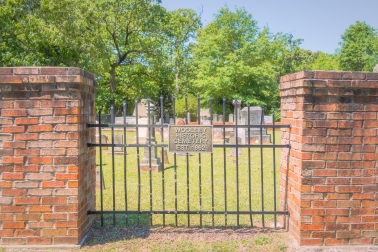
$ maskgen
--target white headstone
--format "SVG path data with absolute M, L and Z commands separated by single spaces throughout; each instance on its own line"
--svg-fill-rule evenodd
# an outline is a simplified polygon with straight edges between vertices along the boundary
M 234 115 L 233 114 L 229 114 L 228 122 L 229 121 L 230 122 L 234 122 Z
M 219 122 L 223 122 L 223 115 L 218 115 L 218 120 Z
M 373 71 L 374 73 L 378 73 L 378 64 L 374 67 Z
M 136 118 L 133 116 L 127 116 L 126 119 L 126 123 L 129 124 L 136 124 Z
M 203 125 L 211 125 L 211 121 L 209 120 L 203 120 Z
M 108 142 L 108 137 L 105 135 L 101 135 L 101 145 L 103 144 L 107 144 Z M 98 143 L 99 145 L 100 141 L 100 135 L 96 135 L 96 143 Z M 103 149 L 101 150 L 108 150 L 108 147 L 104 146 L 100 147 Z
M 213 114 L 213 122 L 218 122 L 218 115 L 217 114 Z
M 248 112 L 248 107 L 246 107 L 241 110 L 241 113 L 242 121 L 243 119 L 248 126 L 248 114 L 249 112 L 250 125 L 264 125 L 264 117 L 262 108 L 254 106 L 255 107 L 250 107 L 249 111 Z M 245 138 L 247 143 L 248 141 L 252 144 L 256 143 L 258 144 L 265 143 L 269 143 L 270 141 L 270 135 L 268 135 L 266 130 L 265 128 L 259 129 L 261 128 L 250 128 L 249 131 L 250 138 L 248 138 L 248 129 L 245 130 L 245 135 L 244 140 Z M 261 140 L 261 136 L 262 134 L 262 138 Z
M 165 119 L 164 123 L 169 123 L 170 118 L 168 113 L 165 114 Z
M 264 116 L 264 123 L 272 123 L 273 121 L 273 120 L 272 116 Z
M 115 117 L 115 124 L 124 124 L 124 117 Z
M 119 134 L 115 134 L 114 136 L 114 140 L 113 144 L 123 144 L 123 137 L 124 139 L 123 135 Z M 119 155 L 124 154 L 123 149 L 123 147 L 114 147 L 114 153 L 115 155 Z M 108 152 L 108 154 L 112 154 L 112 152 Z M 113 149 L 111 148 L 110 148 L 111 150 Z
M 100 135 L 99 134 L 99 127 L 94 128 L 96 129 L 96 136 Z M 97 122 L 96 120 L 96 124 L 99 124 L 98 120 Z
M 138 109 L 138 117 L 146 117 L 147 115 L 147 110 L 146 108 L 148 104 L 148 100 L 144 99 L 143 99 L 138 103 L 137 108 L 134 109 L 133 116 L 136 116 L 136 109 Z
M 135 142 L 137 142 L 137 137 L 139 138 L 139 144 L 143 144 L 145 143 L 148 130 L 147 126 L 143 127 L 138 127 L 138 135 L 139 136 L 135 136 Z M 138 125 L 144 125 L 148 124 L 148 118 L 138 118 L 137 121 L 138 121 Z
M 251 125 L 259 125 L 264 122 L 262 122 L 262 108 L 257 106 L 254 106 L 249 108 L 250 122 Z M 242 109 L 240 113 L 241 113 L 241 117 L 244 118 L 245 122 L 248 123 L 248 107 L 246 107 Z
M 123 135 L 117 134 L 115 134 L 114 137 L 114 144 L 122 144 L 123 142 Z M 114 147 L 114 152 L 120 153 L 124 154 L 123 153 L 122 147 Z
M 229 156 L 233 156 L 240 155 L 238 156 L 242 155 L 242 148 L 238 148 L 238 153 L 236 153 L 236 147 L 232 147 L 230 148 L 230 152 Z M 239 137 L 237 137 L 233 136 L 235 137 L 230 137 L 230 144 L 235 145 L 237 144 L 237 141 L 239 145 L 242 144 L 241 141 L 242 139 Z
M 221 141 L 223 137 L 223 129 L 221 128 L 213 128 L 213 134 L 214 140 Z
M 165 127 L 164 126 L 163 131 L 164 136 L 163 137 L 164 141 L 168 141 L 169 139 L 169 128 L 167 127 Z M 169 125 L 167 124 L 165 124 L 165 126 Z

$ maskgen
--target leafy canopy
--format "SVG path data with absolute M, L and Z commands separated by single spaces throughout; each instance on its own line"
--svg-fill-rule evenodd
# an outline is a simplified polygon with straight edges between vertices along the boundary
M 247 13 L 244 8 L 238 8 L 233 12 L 227 7 L 223 7 L 215 16 L 214 21 L 198 31 L 197 42 L 193 48 L 193 59 L 195 66 L 195 78 L 192 83 L 202 97 L 214 96 L 215 112 L 220 112 L 223 97 L 227 98 L 228 104 L 227 109 L 232 112 L 232 99 L 239 99 L 252 105 L 265 106 L 269 111 L 279 107 L 278 83 L 280 75 L 293 71 L 303 60 L 295 56 L 299 48 L 300 40 L 294 40 L 290 34 L 272 34 L 268 28 L 260 29 L 251 14 Z
M 343 70 L 354 71 L 371 71 L 378 62 L 378 35 L 377 30 L 370 26 L 364 22 L 357 21 L 356 23 L 352 25 L 346 30 L 342 36 L 341 48 L 339 52 L 340 65 Z
M 90 1 L 83 0 L 79 4 L 77 1 L 69 0 L 56 1 L 48 0 L 2 0 L 0 3 L 0 66 L 23 66 L 27 65 L 32 66 L 74 66 L 84 68 L 97 73 L 102 70 L 98 63 L 98 52 L 102 49 L 97 47 L 92 46 L 94 40 L 89 31 L 92 26 L 90 21 L 93 11 L 89 5 Z

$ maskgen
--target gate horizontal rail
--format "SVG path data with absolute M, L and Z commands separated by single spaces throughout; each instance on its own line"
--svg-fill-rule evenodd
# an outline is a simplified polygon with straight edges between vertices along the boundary
M 242 148 L 288 148 L 291 146 L 289 145 L 256 145 L 258 144 L 252 145 L 248 145 L 228 144 L 213 144 L 214 149 L 215 148 L 225 148 L 223 147 L 232 148 L 237 148 L 235 147 Z M 91 143 L 87 143 L 87 147 L 168 147 L 168 144 L 155 144 L 151 145 L 147 144 L 103 144 Z
M 112 128 L 167 128 L 170 126 L 167 124 L 160 125 L 158 124 L 88 124 L 85 126 L 90 127 L 95 127 L 100 128 L 98 127 L 105 128 L 107 127 Z M 265 129 L 272 128 L 276 129 L 281 128 L 291 128 L 291 125 L 287 124 L 273 125 L 226 125 L 220 124 L 222 125 L 212 125 L 214 129 L 215 128 L 261 128 Z M 197 125 L 192 125 L 195 126 Z
M 102 211 L 90 210 L 86 213 L 89 214 L 222 214 L 226 215 L 239 214 L 268 214 L 274 215 L 272 214 L 290 215 L 289 211 L 226 211 L 214 211 L 210 210 L 206 211 L 207 210 L 197 211 L 185 211 L 177 210 L 168 211 L 170 210 L 162 211 L 157 210 L 147 211 L 118 211 L 120 210 L 112 211 Z

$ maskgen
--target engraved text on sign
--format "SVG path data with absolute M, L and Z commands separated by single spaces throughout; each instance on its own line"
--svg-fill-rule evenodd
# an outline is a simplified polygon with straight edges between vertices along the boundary
M 212 152 L 213 142 L 213 133 L 212 126 L 200 126 L 202 125 L 194 126 L 186 126 L 177 125 L 173 126 L 169 126 L 169 151 L 172 152 Z

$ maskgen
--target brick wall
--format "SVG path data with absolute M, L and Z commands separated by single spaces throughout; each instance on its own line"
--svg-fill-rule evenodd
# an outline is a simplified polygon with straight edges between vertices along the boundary
M 377 180 L 378 138 L 377 134 L 378 124 L 377 116 L 378 110 L 378 73 L 314 71 L 306 71 L 282 77 L 280 86 L 281 102 L 281 123 L 293 125 L 291 130 L 282 130 L 282 143 L 291 143 L 291 150 L 282 149 L 281 159 L 281 207 L 290 210 L 289 225 L 289 231 L 300 245 L 345 245 L 378 244 L 378 223 Z
M 91 224 L 92 219 L 85 214 L 89 208 L 94 208 L 95 198 L 95 149 L 86 147 L 87 140 L 95 135 L 95 129 L 88 129 L 85 123 L 93 123 L 95 119 L 94 103 L 96 82 L 94 75 L 78 68 L 50 67 L 17 67 L 12 68 L 0 68 L 0 245 L 40 245 L 77 244 L 82 240 Z

